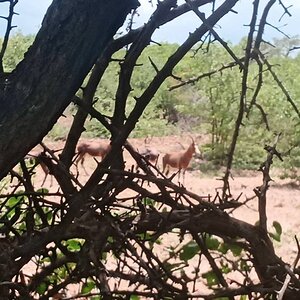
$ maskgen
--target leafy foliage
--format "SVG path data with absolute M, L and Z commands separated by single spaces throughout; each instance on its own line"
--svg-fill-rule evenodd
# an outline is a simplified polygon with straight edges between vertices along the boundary
M 224 165 L 233 129 L 235 112 L 238 106 L 240 78 L 238 69 L 230 68 L 198 81 L 191 85 L 187 85 L 170 91 L 168 90 L 179 82 L 172 78 L 166 80 L 148 106 L 131 136 L 134 137 L 159 136 L 189 131 L 209 134 L 211 142 L 202 147 L 205 157 L 216 165 Z M 283 137 L 281 143 L 282 151 L 286 152 L 299 145 L 298 136 L 299 123 L 297 116 L 288 102 L 282 95 L 280 90 L 268 72 L 264 77 L 264 83 L 257 102 L 263 109 L 266 115 L 270 131 L 266 127 L 265 119 L 258 107 L 253 107 L 242 129 L 234 161 L 235 167 L 247 169 L 255 169 L 261 160 L 263 153 L 263 145 L 269 143 L 274 133 L 281 132 Z M 128 112 L 132 108 L 135 102 L 134 97 L 140 95 L 156 72 L 152 64 L 159 68 L 164 64 L 171 53 L 176 49 L 176 45 L 164 44 L 160 47 L 152 46 L 145 49 L 138 61 L 138 67 L 134 70 L 131 95 L 128 101 Z M 222 47 L 212 44 L 210 52 L 190 52 L 180 63 L 176 68 L 175 72 L 183 82 L 196 77 L 209 70 L 213 70 L 221 68 L 225 61 L 230 62 L 228 54 Z M 271 61 L 296 103 L 300 105 L 300 88 L 294 83 L 299 81 L 297 77 L 300 61 L 300 55 L 292 56 L 284 55 L 286 44 L 283 39 L 274 41 L 277 46 L 275 53 L 270 51 Z M 106 116 L 111 117 L 113 112 L 115 92 L 117 85 L 116 77 L 119 71 L 119 61 L 126 53 L 122 50 L 115 54 L 115 61 L 109 65 L 94 96 L 95 108 Z M 9 70 L 13 69 L 22 58 L 24 53 L 33 41 L 34 36 L 24 36 L 20 32 L 11 37 L 4 61 L 5 68 Z M 85 135 L 89 137 L 109 137 L 109 133 L 94 117 L 86 121 L 86 130 Z M 297 160 L 297 147 L 286 158 L 284 164 L 286 171 L 284 176 L 295 176 L 295 168 L 299 167 Z M 65 138 L 67 133 L 65 128 L 58 124 L 50 133 L 50 137 L 55 140 Z M 254 65 L 249 74 L 254 82 L 257 75 L 257 70 Z M 238 45 L 234 46 L 237 51 L 243 46 L 244 40 Z M 297 44 L 297 38 L 293 38 L 290 44 Z M 287 118 L 291 121 L 287 124 L 282 121 Z
M 11 72 L 16 66 L 24 57 L 24 55 L 27 51 L 28 49 L 31 45 L 34 39 L 34 35 L 24 35 L 19 31 L 13 35 L 9 40 L 8 47 L 3 60 L 4 64 L 4 68 L 6 72 Z M 3 40 L 2 42 L 0 38 L 0 43 L 2 44 Z

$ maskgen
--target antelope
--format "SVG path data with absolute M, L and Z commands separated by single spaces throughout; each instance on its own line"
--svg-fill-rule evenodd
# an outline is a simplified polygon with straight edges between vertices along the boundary
M 159 151 L 156 148 L 152 147 L 148 147 L 149 144 L 152 139 L 151 137 L 149 141 L 148 142 L 149 137 L 147 136 L 144 140 L 145 147 L 139 152 L 139 153 L 146 161 L 152 163 L 150 164 L 156 165 L 158 160 L 159 155 Z M 138 170 L 139 166 L 137 164 L 136 168 L 136 172 Z
M 144 141 L 145 145 L 145 147 L 140 153 L 145 159 L 153 164 L 156 164 L 159 156 L 159 151 L 155 148 L 146 146 L 149 145 L 152 139 L 152 137 L 148 138 L 150 137 L 147 136 Z
M 159 154 L 158 150 L 157 150 L 154 148 L 144 148 L 140 153 L 140 154 L 145 160 L 146 161 L 151 163 L 151 164 L 156 166 L 158 160 Z M 136 172 L 138 171 L 139 167 L 138 163 L 136 166 Z
M 147 148 L 145 149 L 141 152 L 140 153 L 145 159 L 153 164 L 156 164 L 159 154 L 158 150 L 154 148 Z
M 78 156 L 77 160 L 76 161 L 77 163 L 80 162 L 86 174 L 87 176 L 88 174 L 83 164 L 85 159 L 86 154 L 88 154 L 93 157 L 100 157 L 102 161 L 109 151 L 110 151 L 111 147 L 110 143 L 107 141 L 102 141 L 98 143 L 97 144 L 97 145 L 85 142 L 81 143 L 77 146 Z
M 166 153 L 163 157 L 162 159 L 163 165 L 163 172 L 162 170 L 163 174 L 165 170 L 168 165 L 168 169 L 166 173 L 167 175 L 169 171 L 169 167 L 177 168 L 179 171 L 178 181 L 180 178 L 180 174 L 182 170 L 183 181 L 184 183 L 184 178 L 186 170 L 188 167 L 194 153 L 199 153 L 199 150 L 194 141 L 192 137 L 192 142 L 186 150 L 182 151 Z

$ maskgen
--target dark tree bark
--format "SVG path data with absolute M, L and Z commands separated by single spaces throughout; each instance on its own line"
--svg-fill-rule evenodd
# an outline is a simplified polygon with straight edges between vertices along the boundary
M 24 59 L 9 77 L 4 90 L 0 94 L 0 178 L 3 178 L 16 163 L 47 134 L 69 103 L 98 57 L 105 48 L 106 44 L 113 36 L 124 21 L 131 9 L 139 5 L 138 0 L 68 0 L 62 1 L 54 0 L 43 21 L 42 26 L 33 44 L 25 55 Z

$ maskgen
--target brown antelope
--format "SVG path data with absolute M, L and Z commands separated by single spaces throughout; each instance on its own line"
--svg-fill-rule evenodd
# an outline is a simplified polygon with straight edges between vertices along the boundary
M 199 153 L 199 150 L 194 141 L 192 137 L 192 142 L 186 150 L 174 152 L 167 153 L 163 156 L 162 160 L 163 164 L 163 172 L 162 170 L 163 174 L 167 166 L 168 168 L 167 172 L 167 175 L 169 171 L 169 167 L 171 167 L 175 168 L 179 170 L 178 181 L 180 178 L 180 174 L 182 170 L 183 181 L 184 183 L 184 178 L 186 170 L 188 167 L 194 153 Z
M 77 147 L 78 155 L 78 157 L 76 161 L 77 163 L 80 162 L 86 174 L 88 174 L 85 168 L 83 162 L 84 164 L 85 157 L 87 154 L 93 157 L 100 157 L 102 161 L 104 158 L 110 150 L 111 146 L 109 141 L 101 141 L 96 144 L 94 144 L 87 142 L 80 143 Z

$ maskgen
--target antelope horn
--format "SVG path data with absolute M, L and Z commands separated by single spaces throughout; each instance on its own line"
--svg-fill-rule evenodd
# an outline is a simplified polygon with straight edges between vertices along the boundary
M 195 141 L 191 135 L 188 135 L 191 139 L 194 144 L 195 142 Z

